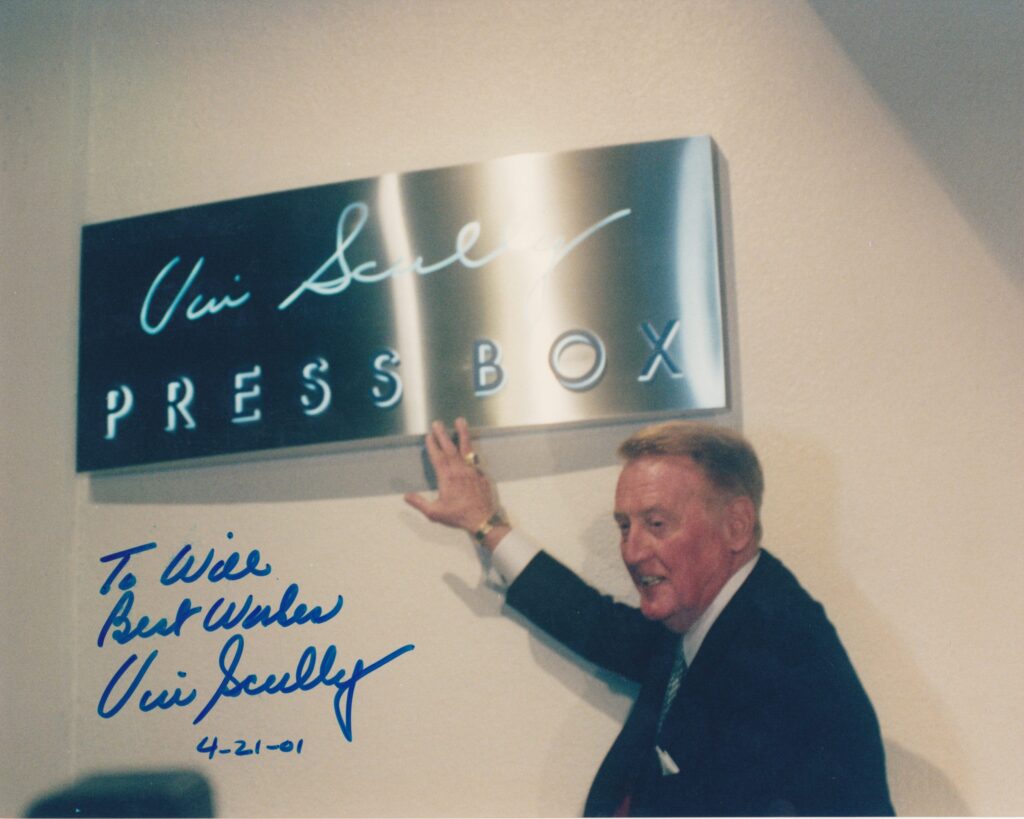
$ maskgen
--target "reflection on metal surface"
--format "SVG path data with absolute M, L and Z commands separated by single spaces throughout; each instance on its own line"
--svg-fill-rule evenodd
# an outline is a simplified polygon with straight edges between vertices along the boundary
M 519 427 L 723 408 L 726 386 L 712 140 L 702 137 L 547 155 L 524 155 L 478 164 L 300 189 L 90 226 L 83 229 L 78 454 L 84 470 L 306 444 L 422 434 L 431 419 L 464 415 L 478 428 Z

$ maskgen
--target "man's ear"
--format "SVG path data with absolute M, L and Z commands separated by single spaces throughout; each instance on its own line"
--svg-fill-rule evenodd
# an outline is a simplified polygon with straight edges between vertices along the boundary
M 736 496 L 728 501 L 725 508 L 725 524 L 728 546 L 734 552 L 739 552 L 746 548 L 752 541 L 757 515 L 753 501 L 748 496 Z

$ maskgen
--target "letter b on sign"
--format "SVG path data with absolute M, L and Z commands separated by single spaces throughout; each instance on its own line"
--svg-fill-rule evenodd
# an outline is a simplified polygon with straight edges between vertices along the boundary
M 479 339 L 474 342 L 473 353 L 474 394 L 479 397 L 491 395 L 499 391 L 504 386 L 505 374 L 503 369 L 500 365 L 501 359 L 501 348 L 497 343 L 488 339 Z

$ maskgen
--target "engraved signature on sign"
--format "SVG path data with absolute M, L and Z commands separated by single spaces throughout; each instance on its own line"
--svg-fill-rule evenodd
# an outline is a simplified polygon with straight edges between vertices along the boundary
M 469 270 L 482 268 L 511 251 L 513 245 L 507 237 L 487 252 L 475 252 L 482 230 L 480 222 L 475 220 L 466 223 L 457 231 L 452 254 L 428 263 L 421 254 L 412 260 L 402 259 L 386 267 L 378 259 L 367 259 L 357 262 L 349 258 L 352 246 L 364 229 L 370 216 L 370 207 L 364 202 L 352 202 L 341 211 L 336 228 L 335 250 L 317 269 L 276 306 L 279 311 L 288 310 L 305 292 L 321 296 L 336 296 L 348 289 L 353 283 L 374 284 L 402 274 L 430 275 L 458 265 Z M 163 331 L 183 304 L 186 319 L 193 321 L 231 309 L 239 309 L 248 304 L 253 293 L 246 289 L 217 296 L 207 296 L 195 289 L 206 258 L 200 256 L 176 291 L 171 277 L 182 261 L 178 255 L 165 265 L 152 281 L 141 306 L 139 320 L 142 330 L 149 335 L 156 335 Z M 545 244 L 551 255 L 542 274 L 548 275 L 573 251 L 604 228 L 630 215 L 632 209 L 624 208 L 609 214 L 586 228 L 567 241 L 561 236 Z M 174 293 L 161 315 L 154 315 L 153 303 L 166 289 Z M 234 276 L 234 282 L 242 287 L 240 274 Z

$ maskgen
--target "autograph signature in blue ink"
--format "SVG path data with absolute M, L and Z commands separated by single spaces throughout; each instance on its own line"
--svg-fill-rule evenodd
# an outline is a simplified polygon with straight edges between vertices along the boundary
M 221 597 L 208 606 L 202 621 L 203 629 L 208 632 L 219 630 L 266 628 L 276 625 L 282 628 L 305 624 L 322 625 L 337 616 L 343 607 L 343 595 L 338 595 L 332 607 L 326 611 L 319 605 L 309 606 L 303 602 L 296 603 L 300 592 L 299 584 L 291 583 L 283 592 L 280 602 L 275 606 L 254 603 L 253 594 L 248 594 L 240 606 Z M 182 600 L 172 620 L 162 617 L 154 622 L 147 614 L 140 615 L 133 624 L 131 615 L 135 600 L 134 591 L 126 588 L 114 605 L 99 632 L 97 646 L 102 648 L 108 636 L 118 643 L 123 645 L 136 638 L 144 639 L 152 637 L 180 637 L 185 624 L 204 609 L 202 605 L 194 605 L 188 596 Z
M 244 648 L 244 637 L 236 633 L 225 643 L 218 661 L 223 678 L 217 689 L 193 721 L 197 725 L 216 705 L 222 697 L 254 696 L 260 694 L 289 694 L 299 690 L 307 691 L 322 685 L 337 687 L 333 703 L 336 719 L 346 740 L 352 741 L 351 715 L 353 695 L 357 681 L 415 648 L 412 644 L 404 645 L 368 666 L 359 658 L 355 663 L 349 676 L 345 668 L 334 671 L 337 649 L 332 643 L 325 650 L 316 671 L 317 649 L 310 645 L 304 650 L 297 664 L 293 680 L 287 672 L 278 677 L 271 673 L 261 680 L 256 674 L 250 674 L 239 680 L 236 673 Z
M 301 691 L 309 691 L 322 686 L 335 688 L 333 711 L 344 738 L 349 742 L 353 741 L 352 720 L 353 699 L 356 683 L 416 647 L 412 644 L 404 645 L 367 666 L 360 657 L 354 664 L 350 672 L 343 668 L 335 669 L 337 650 L 333 644 L 328 646 L 318 660 L 318 649 L 307 645 L 299 658 L 294 672 L 272 673 L 262 676 L 252 673 L 239 677 L 238 670 L 244 649 L 244 636 L 235 633 L 226 641 L 219 655 L 218 664 L 223 677 L 214 692 L 193 720 L 193 725 L 201 722 L 224 697 L 234 698 L 264 694 L 290 694 Z M 155 648 L 138 668 L 122 694 L 112 701 L 115 690 L 137 663 L 139 655 L 133 653 L 117 670 L 101 694 L 97 708 L 99 716 L 106 719 L 112 718 L 125 707 L 139 688 L 146 674 L 160 653 Z M 166 689 L 160 691 L 144 690 L 138 699 L 138 708 L 142 712 L 188 706 L 196 700 L 198 693 L 194 687 L 186 693 L 179 687 L 172 692 Z M 178 677 L 185 678 L 185 672 L 178 671 Z

